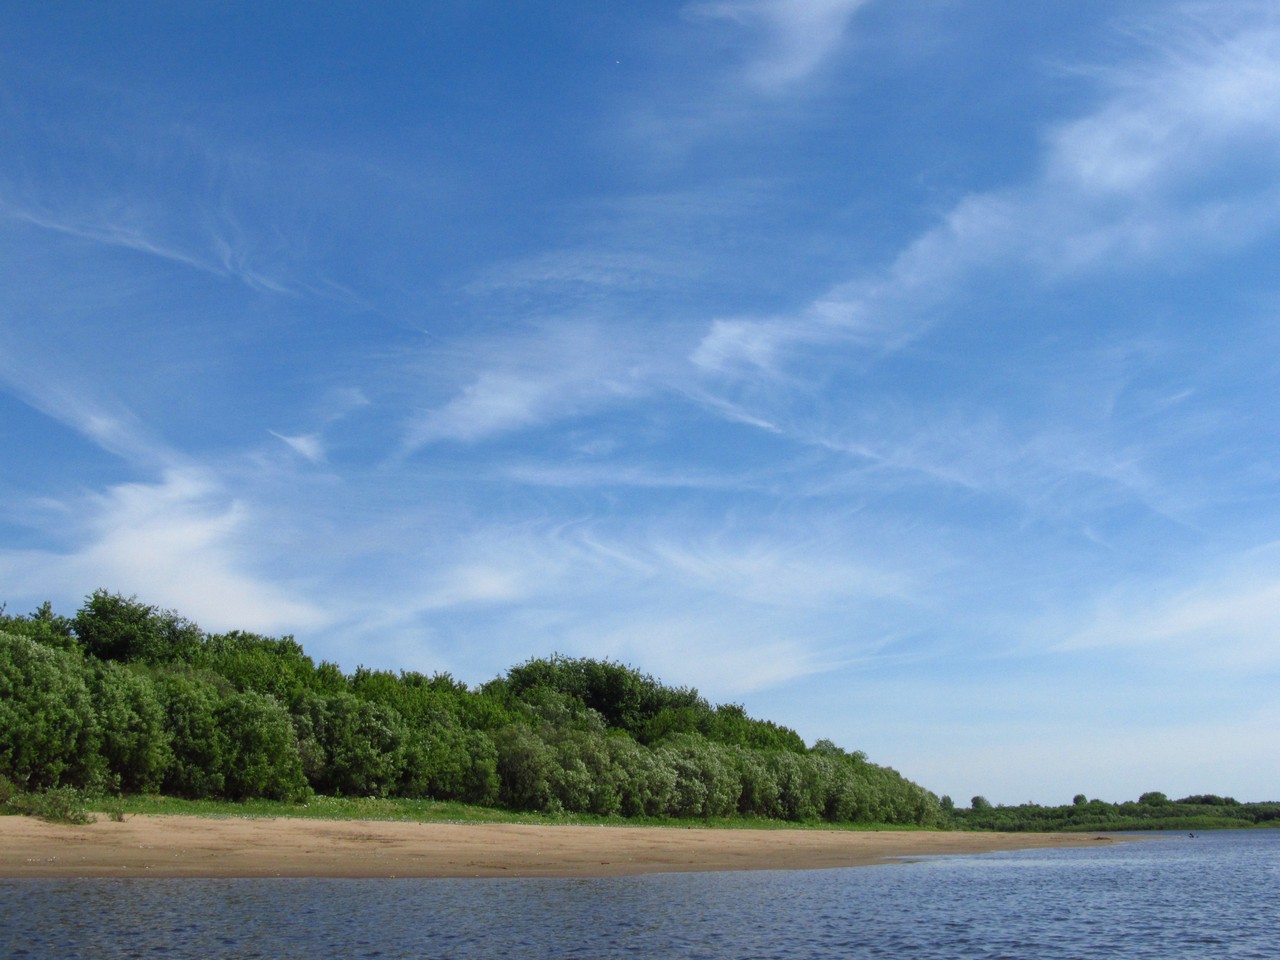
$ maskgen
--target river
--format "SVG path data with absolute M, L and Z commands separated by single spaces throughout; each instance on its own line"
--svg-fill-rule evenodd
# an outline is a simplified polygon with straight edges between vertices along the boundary
M 1149 836 L 1138 842 L 1069 850 L 1036 850 L 922 860 L 843 870 L 682 874 L 572 880 L 307 880 L 0 880 L 0 954 L 7 958 L 110 960 L 117 958 L 485 958 L 671 958 L 808 960 L 812 958 L 1009 958 L 1013 960 L 1280 958 L 1280 829 Z

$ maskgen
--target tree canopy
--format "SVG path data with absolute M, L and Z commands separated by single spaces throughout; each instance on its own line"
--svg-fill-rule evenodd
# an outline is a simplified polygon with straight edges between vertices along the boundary
M 823 739 L 810 748 L 794 730 L 752 717 L 738 704 L 712 705 L 693 688 L 669 686 L 620 662 L 555 655 L 527 661 L 473 690 L 449 676 L 359 668 L 348 676 L 331 663 L 315 663 L 293 637 L 269 637 L 242 631 L 209 635 L 180 614 L 98 589 L 71 618 L 58 616 L 47 603 L 29 616 L 0 616 L 0 774 L 24 790 L 71 786 L 100 791 L 163 792 L 186 797 L 303 799 L 310 794 L 425 797 L 548 812 L 584 812 L 621 817 L 747 817 L 930 825 L 943 816 L 937 797 L 893 771 Z

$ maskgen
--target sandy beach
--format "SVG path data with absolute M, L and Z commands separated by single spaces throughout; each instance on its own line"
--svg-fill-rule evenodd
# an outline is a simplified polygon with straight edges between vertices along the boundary
M 9 878 L 138 877 L 577 877 L 672 872 L 854 867 L 893 859 L 1047 847 L 1082 847 L 1115 841 L 1091 834 L 1018 834 L 893 831 L 883 832 L 461 824 L 130 815 L 123 823 L 103 818 L 87 827 L 52 824 L 21 816 L 0 816 L 0 876 Z

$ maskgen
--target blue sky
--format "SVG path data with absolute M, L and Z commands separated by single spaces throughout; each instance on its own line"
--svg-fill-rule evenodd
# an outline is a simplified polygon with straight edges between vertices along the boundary
M 1280 364 L 1280 16 L 1269 2 L 1035 4 L 821 0 L 522 4 L 441 1 L 428 4 L 171 3 L 8 5 L 0 21 L 0 598 L 21 613 L 48 599 L 67 613 L 100 586 L 183 612 L 206 628 L 295 634 L 315 658 L 485 681 L 526 658 L 555 652 L 613 658 L 888 763 L 937 792 L 1009 803 L 1201 792 L 1280 800 Z

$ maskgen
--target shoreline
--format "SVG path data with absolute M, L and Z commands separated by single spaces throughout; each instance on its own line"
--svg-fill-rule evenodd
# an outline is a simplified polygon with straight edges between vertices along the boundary
M 432 823 L 274 818 L 214 818 L 194 816 L 136 814 L 121 822 L 102 819 L 91 825 L 52 824 L 25 816 L 0 816 L 0 878 L 243 878 L 274 877 L 349 878 L 464 878 L 599 877 L 681 872 L 824 869 L 873 865 L 926 856 L 967 855 L 1018 849 L 1090 847 L 1119 841 L 1107 835 L 901 831 L 767 830 L 658 827 Z

